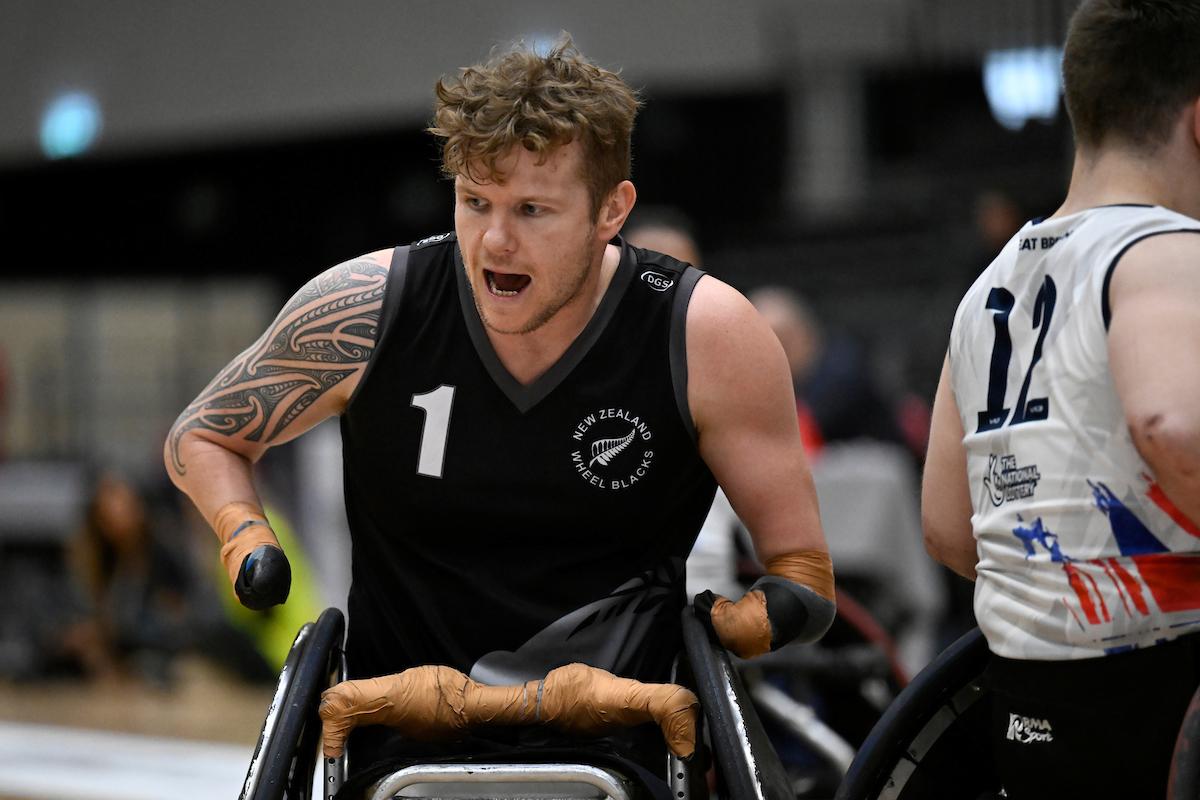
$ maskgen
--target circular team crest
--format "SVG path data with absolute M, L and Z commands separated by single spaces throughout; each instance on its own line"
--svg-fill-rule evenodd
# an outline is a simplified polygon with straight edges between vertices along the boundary
M 571 454 L 572 469 L 586 482 L 601 489 L 610 490 L 627 489 L 646 477 L 654 458 L 653 435 L 648 424 L 632 411 L 622 408 L 606 408 L 590 413 L 578 423 L 572 433 L 574 448 Z

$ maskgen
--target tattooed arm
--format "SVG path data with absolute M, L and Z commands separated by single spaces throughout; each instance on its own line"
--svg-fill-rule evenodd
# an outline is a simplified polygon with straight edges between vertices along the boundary
M 252 598 L 253 574 L 246 570 L 257 562 L 251 556 L 262 545 L 278 546 L 264 519 L 250 469 L 269 447 L 289 441 L 329 417 L 342 412 L 360 379 L 375 345 L 391 251 L 381 251 L 338 265 L 314 278 L 292 297 L 260 339 L 230 362 L 174 422 L 164 447 L 164 458 L 171 480 L 190 497 L 221 539 L 223 560 L 235 585 L 243 603 Z

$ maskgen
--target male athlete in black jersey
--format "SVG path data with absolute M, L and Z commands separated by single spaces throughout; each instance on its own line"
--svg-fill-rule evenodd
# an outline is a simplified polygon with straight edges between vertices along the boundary
M 697 599 L 698 612 L 727 646 L 746 656 L 821 635 L 833 617 L 832 575 L 798 431 L 787 364 L 776 337 L 739 292 L 679 261 L 627 245 L 617 235 L 636 201 L 630 171 L 630 134 L 639 100 L 618 76 L 585 60 L 567 40 L 544 56 L 519 47 L 438 84 L 433 132 L 443 143 L 443 169 L 454 181 L 454 231 L 348 261 L 314 278 L 295 295 L 261 339 L 232 361 L 179 417 L 165 446 L 167 470 L 215 528 L 232 584 L 244 604 L 262 609 L 286 598 L 288 565 L 262 513 L 249 468 L 267 448 L 290 440 L 333 414 L 342 419 L 345 484 L 353 551 L 347 653 L 351 678 L 375 677 L 429 664 L 450 666 L 485 684 L 517 684 L 574 661 L 641 681 L 665 681 L 680 644 L 679 615 L 684 605 L 683 565 L 719 482 L 748 528 L 769 574 L 737 604 L 708 593 Z

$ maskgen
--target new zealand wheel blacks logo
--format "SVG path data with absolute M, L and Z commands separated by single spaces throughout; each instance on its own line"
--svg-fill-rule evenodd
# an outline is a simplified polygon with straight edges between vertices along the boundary
M 647 476 L 654 458 L 652 431 L 647 423 L 632 411 L 622 408 L 606 408 L 590 413 L 579 422 L 572 433 L 574 449 L 571 453 L 571 466 L 584 481 L 603 490 L 623 490 L 631 487 Z

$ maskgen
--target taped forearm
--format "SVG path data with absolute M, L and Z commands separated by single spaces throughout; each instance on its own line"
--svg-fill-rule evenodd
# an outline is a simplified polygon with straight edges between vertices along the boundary
M 330 757 L 341 755 L 347 735 L 358 725 L 379 724 L 397 728 L 407 737 L 427 741 L 459 738 L 472 728 L 485 725 L 518 725 L 549 724 L 568 733 L 595 734 L 608 729 L 652 722 L 658 723 L 670 750 L 683 758 L 694 753 L 698 700 L 688 689 L 671 684 L 645 684 L 581 664 L 573 664 L 550 671 L 545 679 L 516 686 L 491 686 L 477 683 L 459 671 L 443 666 L 423 666 L 380 678 L 342 682 L 323 693 L 319 709 L 323 727 L 323 752 Z
M 248 502 L 234 502 L 226 505 L 216 512 L 211 523 L 221 544 L 220 556 L 238 599 L 248 608 L 259 610 L 285 602 L 290 590 L 291 575 L 290 565 L 261 508 Z
M 743 658 L 754 657 L 796 641 L 807 642 L 820 638 L 833 622 L 836 611 L 832 565 L 827 552 L 818 550 L 805 550 L 773 557 L 765 563 L 767 575 L 759 579 L 736 604 L 720 596 L 712 598 L 709 614 L 713 631 L 726 648 Z M 698 609 L 702 601 L 697 598 Z
M 259 546 L 265 544 L 280 547 L 265 515 L 260 507 L 247 502 L 235 502 L 227 504 L 217 511 L 212 520 L 211 524 L 221 544 L 220 557 L 232 584 L 236 584 L 243 560 Z

